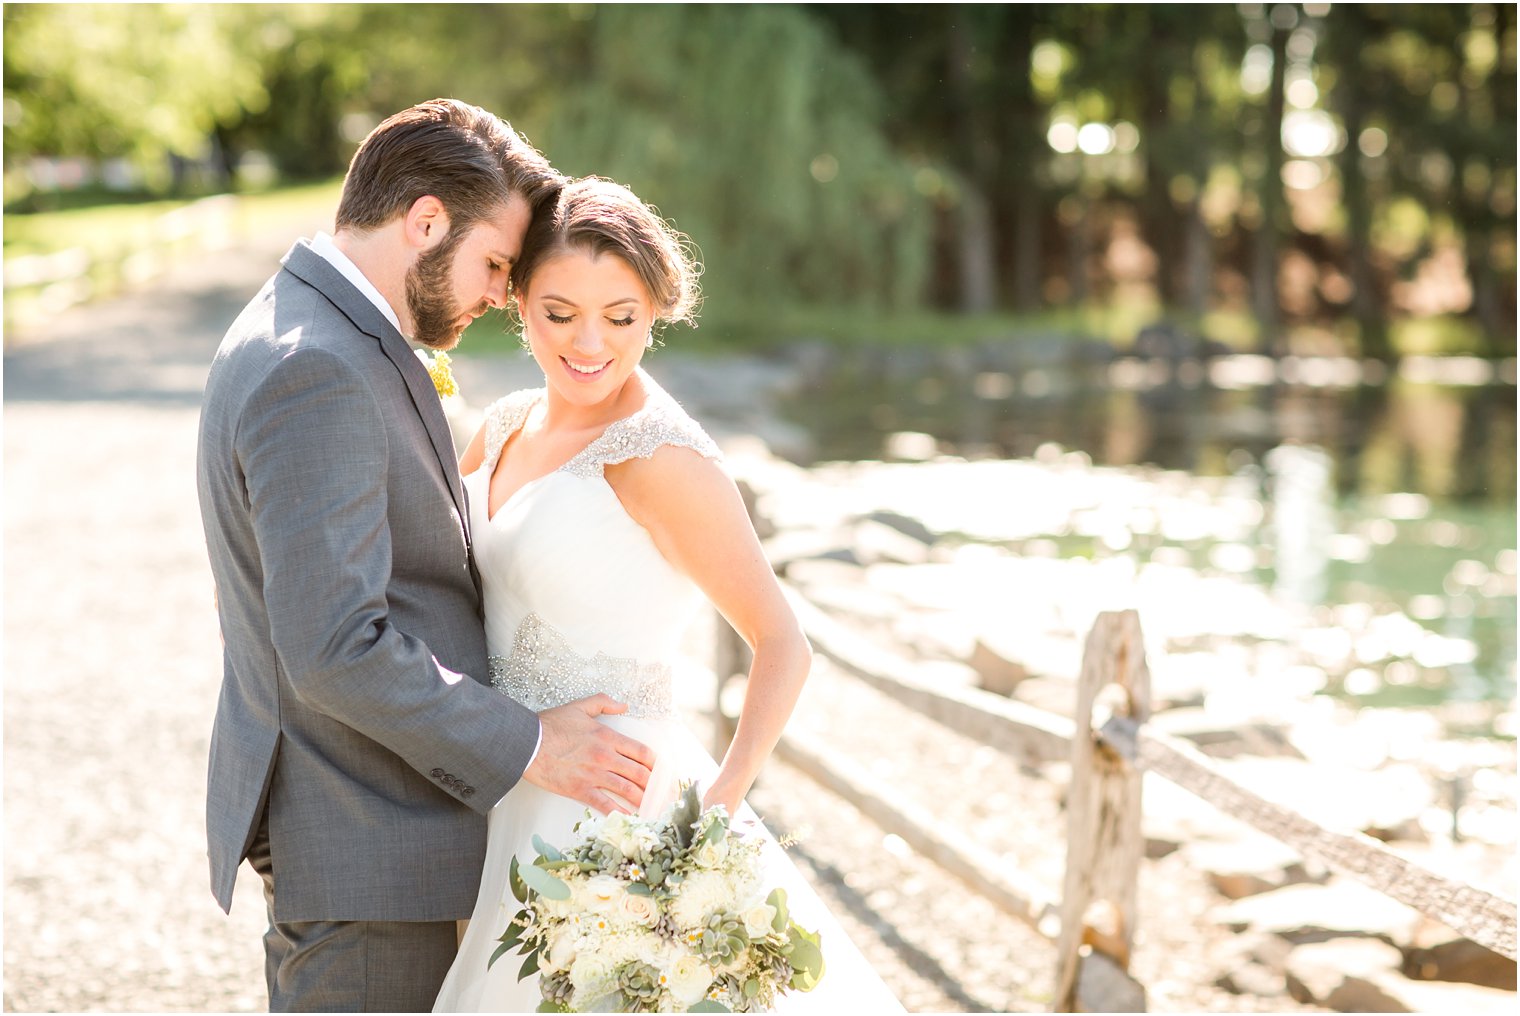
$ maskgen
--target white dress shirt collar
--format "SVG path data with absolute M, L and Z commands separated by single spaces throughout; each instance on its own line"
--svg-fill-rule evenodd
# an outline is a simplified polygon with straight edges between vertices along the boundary
M 363 273 L 336 245 L 331 236 L 324 232 L 318 232 L 310 244 L 312 250 L 331 264 L 369 300 L 389 321 L 400 333 L 401 327 L 397 314 L 387 301 Z

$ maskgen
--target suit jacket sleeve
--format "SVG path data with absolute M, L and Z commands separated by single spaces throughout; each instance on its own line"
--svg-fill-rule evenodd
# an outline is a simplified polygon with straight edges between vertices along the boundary
M 271 637 L 277 659 L 296 695 L 305 703 L 383 745 L 475 810 L 486 812 L 517 782 L 536 748 L 539 734 L 537 715 L 492 688 L 441 666 L 421 640 L 397 629 L 388 619 L 387 596 L 392 550 L 388 519 L 386 430 L 374 394 L 355 367 L 330 351 L 309 346 L 291 353 L 271 370 L 244 407 L 235 440 L 263 571 Z

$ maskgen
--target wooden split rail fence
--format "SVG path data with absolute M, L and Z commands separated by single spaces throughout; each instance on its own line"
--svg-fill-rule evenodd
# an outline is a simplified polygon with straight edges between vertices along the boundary
M 233 239 L 237 198 L 229 194 L 204 198 L 165 213 L 142 231 L 141 238 L 108 255 L 77 246 L 48 254 L 27 255 L 5 259 L 3 274 L 5 331 L 20 325 L 36 324 L 72 306 L 124 287 L 144 283 L 159 274 L 172 257 L 227 246 Z
M 989 854 L 950 839 L 930 811 L 906 801 L 854 763 L 789 732 L 777 747 L 779 755 L 1005 911 L 1056 944 L 1056 976 L 1052 1012 L 1145 1011 L 1145 989 L 1127 973 L 1138 919 L 1137 886 L 1144 846 L 1141 825 L 1142 773 L 1150 771 L 1183 788 L 1223 812 L 1437 920 L 1466 937 L 1514 960 L 1517 905 L 1479 888 L 1437 875 L 1395 854 L 1369 836 L 1329 831 L 1289 808 L 1270 802 L 1235 782 L 1189 743 L 1146 729 L 1151 693 L 1138 614 L 1134 611 L 1100 613 L 1088 637 L 1081 666 L 1074 717 L 1063 717 L 979 689 L 950 687 L 924 679 L 918 667 L 839 624 L 791 588 L 786 589 L 816 652 L 879 692 L 962 735 L 997 748 L 1029 766 L 1068 761 L 1066 871 L 1060 892 L 1009 871 Z M 748 671 L 748 649 L 720 618 L 715 665 L 720 736 L 731 736 L 733 719 L 722 708 L 724 682 Z

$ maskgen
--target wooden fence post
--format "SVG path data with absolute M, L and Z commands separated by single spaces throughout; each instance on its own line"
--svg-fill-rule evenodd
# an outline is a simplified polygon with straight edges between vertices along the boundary
M 1099 614 L 1087 639 L 1079 678 L 1067 802 L 1068 846 L 1052 1012 L 1145 1012 L 1145 991 L 1127 974 L 1138 909 L 1138 873 L 1143 852 L 1141 797 L 1141 770 L 1101 743 L 1096 733 L 1111 711 L 1138 725 L 1150 717 L 1150 685 L 1138 613 L 1132 610 Z

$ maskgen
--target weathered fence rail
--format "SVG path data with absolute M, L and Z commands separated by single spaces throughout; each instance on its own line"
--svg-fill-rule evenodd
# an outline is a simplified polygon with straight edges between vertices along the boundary
M 14 326 L 33 323 L 106 292 L 145 282 L 158 275 L 174 256 L 222 247 L 232 242 L 237 201 L 233 195 L 213 195 L 165 213 L 143 230 L 140 237 L 109 252 L 94 252 L 78 246 L 55 252 L 7 258 L 3 264 L 4 322 L 7 332 Z
M 1440 876 L 1401 857 L 1369 837 L 1332 831 L 1238 784 L 1187 742 L 1144 728 L 1150 710 L 1148 677 L 1138 616 L 1134 611 L 1099 614 L 1085 646 L 1074 717 L 1062 717 L 979 689 L 949 687 L 923 679 L 916 664 L 884 650 L 840 624 L 788 586 L 787 593 L 816 652 L 871 687 L 960 734 L 995 747 L 1032 766 L 1051 761 L 1069 761 L 1067 863 L 1061 893 L 1007 871 L 981 852 L 942 835 L 934 815 L 896 794 L 852 762 L 791 732 L 783 736 L 778 754 L 1011 915 L 1057 945 L 1054 1011 L 1144 1011 L 1144 988 L 1127 975 L 1137 921 L 1137 880 L 1144 848 L 1141 826 L 1142 773 L 1150 771 L 1191 792 L 1217 809 L 1386 894 L 1504 956 L 1515 959 L 1516 904 L 1474 886 Z M 723 711 L 723 683 L 747 670 L 747 649 L 720 619 L 716 659 L 720 737 L 731 736 L 733 718 Z

